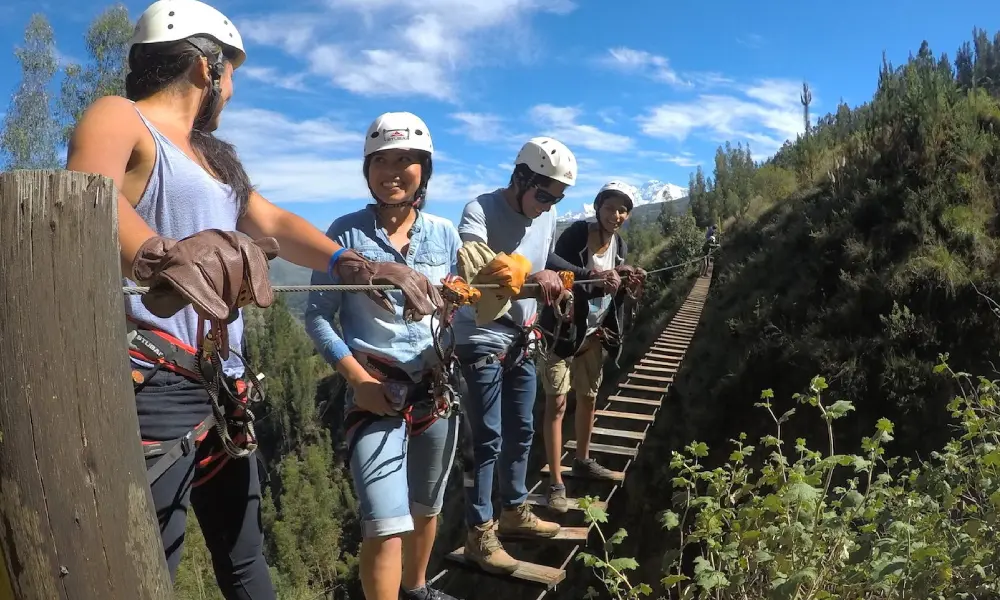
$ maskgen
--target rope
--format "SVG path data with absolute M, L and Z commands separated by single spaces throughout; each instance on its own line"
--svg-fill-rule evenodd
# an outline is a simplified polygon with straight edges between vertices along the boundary
M 400 290 L 396 286 L 375 284 L 367 285 L 332 284 L 324 285 L 276 285 L 271 288 L 276 293 L 289 293 L 319 291 L 331 291 L 360 292 L 377 290 L 382 291 Z M 687 261 L 645 272 L 647 276 L 675 269 L 704 259 L 706 255 Z M 123 293 L 127 295 L 140 295 L 146 293 L 150 288 L 139 286 L 123 286 Z M 483 284 L 475 286 L 480 289 L 498 289 L 504 287 L 500 284 Z M 573 285 L 580 284 L 601 283 L 604 279 L 576 280 Z M 540 287 L 538 283 L 526 283 L 521 287 L 528 288 Z M 434 286 L 441 290 L 442 285 Z

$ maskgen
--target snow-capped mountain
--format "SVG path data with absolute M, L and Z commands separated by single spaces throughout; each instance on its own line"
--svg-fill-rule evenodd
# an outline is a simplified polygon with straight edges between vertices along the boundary
M 637 204 L 638 206 L 679 200 L 687 195 L 689 189 L 671 183 L 651 180 L 639 187 L 640 199 Z M 587 202 L 583 207 L 583 211 L 570 212 L 560 215 L 557 220 L 561 222 L 573 221 L 593 217 L 595 213 L 592 202 Z

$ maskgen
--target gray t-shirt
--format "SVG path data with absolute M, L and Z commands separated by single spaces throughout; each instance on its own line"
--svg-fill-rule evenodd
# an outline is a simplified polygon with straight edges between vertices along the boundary
M 554 207 L 533 220 L 516 212 L 505 200 L 502 188 L 480 196 L 465 206 L 458 228 L 460 235 L 470 234 L 480 239 L 495 252 L 517 253 L 527 258 L 532 264 L 531 274 L 544 269 L 549 255 L 553 248 L 556 228 L 556 213 Z M 476 326 L 474 309 L 468 305 L 457 310 L 453 323 L 454 332 L 459 344 L 471 344 L 497 351 L 508 347 L 513 341 L 517 332 L 511 328 L 495 321 L 482 326 Z M 533 298 L 515 300 L 506 315 L 521 326 L 529 326 L 537 319 L 537 301 Z

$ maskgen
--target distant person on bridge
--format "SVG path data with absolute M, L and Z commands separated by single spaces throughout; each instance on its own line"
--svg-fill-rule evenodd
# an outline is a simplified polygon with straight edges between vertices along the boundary
M 712 262 L 711 254 L 720 247 L 719 239 L 720 233 L 716 225 L 712 224 L 706 231 L 705 241 L 703 245 L 702 252 L 704 256 L 700 276 L 707 276 L 709 268 Z
M 433 369 L 441 363 L 434 348 L 431 316 L 416 322 L 406 321 L 403 302 L 396 301 L 390 314 L 363 295 L 334 291 L 311 291 L 305 316 L 306 328 L 321 355 L 343 375 L 349 385 L 346 402 L 346 421 L 349 453 L 348 460 L 360 506 L 363 540 L 360 553 L 360 575 L 367 600 L 456 600 L 426 584 L 426 574 L 458 437 L 457 413 L 446 419 L 436 417 L 428 403 L 433 402 Z M 394 261 L 416 269 L 435 283 L 457 272 L 457 255 L 461 240 L 453 222 L 423 211 L 432 171 L 433 142 L 427 125 L 408 111 L 382 114 L 369 127 L 365 138 L 363 171 L 375 203 L 335 220 L 326 234 L 343 247 L 355 249 L 370 261 Z M 313 286 L 334 283 L 326 271 L 314 271 Z
M 540 357 L 538 366 L 546 395 L 545 420 L 545 443 L 550 472 L 550 485 L 547 497 L 548 508 L 562 514 L 568 510 L 565 486 L 561 475 L 562 427 L 568 392 L 573 388 L 576 398 L 575 423 L 577 447 L 572 465 L 572 473 L 578 477 L 593 479 L 613 479 L 614 473 L 589 456 L 589 445 L 593 430 L 597 397 L 601 385 L 604 362 L 608 352 L 621 353 L 621 335 L 625 329 L 625 287 L 622 280 L 634 274 L 641 278 L 645 276 L 645 271 L 626 265 L 627 245 L 619 232 L 634 208 L 639 193 L 632 185 L 612 180 L 600 189 L 594 201 L 595 217 L 593 221 L 583 220 L 574 222 L 560 236 L 555 247 L 555 254 L 584 270 L 584 279 L 604 279 L 602 283 L 574 287 L 574 312 L 569 322 L 560 323 L 553 309 L 548 307 L 541 311 L 540 324 L 550 345 L 548 360 Z
M 269 600 L 276 596 L 262 549 L 258 465 L 254 456 L 235 457 L 255 447 L 243 411 L 257 381 L 237 354 L 223 351 L 222 389 L 207 389 L 195 371 L 199 363 L 195 354 L 206 315 L 218 315 L 221 302 L 235 319 L 222 329 L 231 347 L 240 351 L 244 327 L 237 300 L 225 302 L 215 295 L 251 290 L 269 295 L 266 257 L 273 257 L 276 239 L 280 257 L 309 268 L 334 271 L 346 283 L 387 282 L 403 286 L 420 314 L 430 314 L 442 301 L 426 277 L 401 264 L 372 262 L 334 242 L 303 219 L 272 204 L 255 191 L 233 147 L 214 137 L 222 110 L 233 94 L 232 73 L 246 58 L 239 32 L 225 15 L 198 0 L 155 1 L 139 18 L 130 44 L 126 98 L 109 96 L 98 99 L 86 110 L 69 143 L 67 169 L 109 176 L 120 192 L 117 211 L 122 272 L 127 285 L 150 285 L 150 294 L 125 296 L 138 419 L 152 494 L 170 574 L 174 578 L 182 553 L 188 507 L 193 506 L 210 552 L 218 583 L 226 600 Z M 224 422 L 212 426 L 214 394 L 225 409 Z M 223 445 L 220 431 L 224 433 L 236 447 Z M 270 238 L 257 247 L 249 238 Z M 244 273 L 242 286 L 232 279 Z
M 512 573 L 519 565 L 503 548 L 496 533 L 548 537 L 558 534 L 560 525 L 538 519 L 527 502 L 526 475 L 534 431 L 532 412 L 537 391 L 536 370 L 532 354 L 539 338 L 536 326 L 538 289 L 528 289 L 512 301 L 464 307 L 457 312 L 454 325 L 458 343 L 456 350 L 469 391 L 463 401 L 472 433 L 474 463 L 471 486 L 466 487 L 466 518 L 469 529 L 464 556 L 488 572 Z M 577 162 L 568 148 L 553 138 L 537 137 L 525 143 L 518 154 L 508 186 L 480 196 L 465 206 L 458 229 L 464 243 L 459 256 L 459 273 L 490 270 L 501 273 L 519 288 L 524 281 L 540 284 L 543 303 L 555 301 L 563 292 L 563 283 L 556 272 L 545 268 L 554 244 L 556 221 L 553 207 L 576 181 Z M 495 521 L 492 499 L 494 472 L 498 474 L 502 512 Z M 490 256 L 498 254 L 482 267 L 476 256 Z

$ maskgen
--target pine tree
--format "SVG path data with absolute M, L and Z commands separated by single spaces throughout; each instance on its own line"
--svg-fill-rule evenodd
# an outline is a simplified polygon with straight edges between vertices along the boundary
M 133 28 L 126 7 L 120 4 L 108 8 L 93 21 L 86 32 L 85 39 L 90 61 L 88 65 L 71 64 L 66 67 L 59 104 L 60 115 L 65 123 L 62 132 L 63 140 L 68 141 L 77 122 L 89 105 L 102 96 L 113 95 L 125 96 L 128 44 Z
M 11 101 L 10 107 L 4 119 L 3 130 L 0 134 L 0 152 L 5 157 L 8 169 L 37 169 L 58 168 L 62 161 L 57 158 L 58 125 L 52 113 L 49 87 L 57 68 L 54 33 L 46 17 L 41 14 L 34 14 L 25 30 L 24 45 L 15 50 L 15 55 L 21 67 L 21 81 Z

